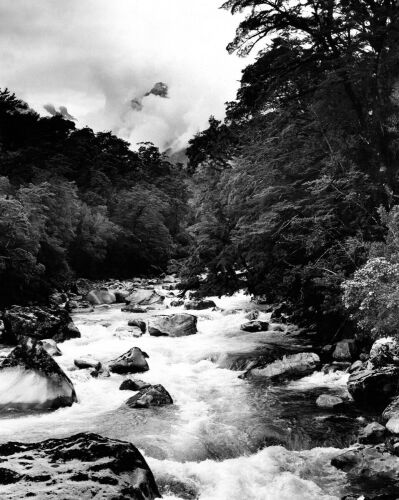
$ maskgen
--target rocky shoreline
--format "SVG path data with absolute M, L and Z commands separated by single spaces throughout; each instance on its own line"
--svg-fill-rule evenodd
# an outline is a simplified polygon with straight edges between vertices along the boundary
M 269 340 L 261 350 L 232 356 L 225 362 L 229 369 L 241 371 L 240 378 L 248 381 L 265 380 L 274 385 L 281 385 L 319 371 L 330 373 L 342 371 L 348 372 L 347 398 L 325 393 L 319 394 L 315 403 L 319 408 L 331 412 L 331 418 L 343 416 L 355 407 L 360 430 L 357 442 L 332 458 L 332 465 L 347 475 L 346 495 L 341 498 L 390 499 L 399 498 L 399 344 L 393 339 L 380 339 L 368 349 L 352 339 L 341 339 L 333 345 L 315 345 L 314 337 L 290 324 L 278 307 L 270 316 L 270 307 L 254 301 L 240 329 L 247 334 L 265 334 Z M 160 280 L 137 279 L 130 282 L 109 282 L 95 285 L 83 280 L 77 282 L 72 292 L 54 293 L 48 306 L 12 307 L 2 313 L 0 377 L 13 377 L 14 386 L 20 384 L 30 376 L 29 383 L 39 385 L 40 397 L 34 391 L 24 395 L 20 393 L 15 401 L 0 394 L 0 413 L 17 415 L 27 411 L 48 411 L 78 403 L 78 397 L 71 381 L 54 360 L 62 351 L 62 342 L 81 336 L 73 321 L 73 313 L 88 312 L 117 305 L 132 316 L 122 331 L 134 340 L 144 335 L 167 337 L 189 336 L 197 334 L 197 317 L 192 311 L 215 310 L 216 304 L 211 300 L 201 300 L 194 297 L 180 298 L 176 276 L 167 276 Z M 70 438 L 34 444 L 8 443 L 0 446 L 0 458 L 3 462 L 0 474 L 0 482 L 8 487 L 6 498 L 17 498 L 18 485 L 42 484 L 43 489 L 55 484 L 60 491 L 73 481 L 73 493 L 84 498 L 87 491 L 97 491 L 98 498 L 136 498 L 140 500 L 156 498 L 159 493 L 145 460 L 139 468 L 131 457 L 124 466 L 132 468 L 125 471 L 118 466 L 107 464 L 108 475 L 92 474 L 84 464 L 81 479 L 73 479 L 73 467 L 67 470 L 70 477 L 61 472 L 67 462 L 61 456 L 62 468 L 50 474 L 39 471 L 33 475 L 29 471 L 31 459 L 21 460 L 23 449 L 31 457 L 40 452 L 51 463 L 50 448 L 77 447 L 83 452 L 85 446 L 95 449 L 106 449 L 112 460 L 120 460 L 113 453 L 118 446 L 128 450 L 136 460 L 143 460 L 133 446 L 127 443 L 115 443 L 95 435 L 84 434 Z M 119 390 L 137 392 L 125 401 L 125 407 L 136 410 L 173 404 L 173 397 L 162 384 L 149 384 L 130 376 L 151 370 L 151 354 L 135 346 L 118 357 L 102 363 L 90 355 L 74 359 L 75 370 L 87 370 L 93 378 L 107 378 L 112 372 L 126 376 Z M 172 314 L 158 314 L 146 320 L 139 316 L 151 311 L 167 312 L 169 306 L 183 308 Z M 233 315 L 239 311 L 217 309 L 225 316 Z M 98 460 L 94 456 L 89 459 L 76 458 L 88 462 Z

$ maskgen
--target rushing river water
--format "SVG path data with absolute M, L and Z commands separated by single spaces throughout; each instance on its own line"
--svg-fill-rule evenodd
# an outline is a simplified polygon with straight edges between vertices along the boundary
M 142 451 L 154 473 L 165 499 L 234 500 L 314 500 L 340 498 L 345 490 L 345 475 L 330 465 L 330 459 L 338 453 L 337 447 L 349 446 L 356 432 L 356 418 L 320 410 L 315 404 L 316 396 L 323 393 L 346 395 L 346 375 L 341 372 L 325 374 L 319 373 L 279 386 L 269 384 L 264 380 L 243 380 L 237 377 L 241 373 L 232 369 L 232 360 L 239 354 L 247 354 L 263 348 L 270 342 L 283 341 L 283 335 L 276 339 L 269 333 L 245 333 L 238 327 L 244 320 L 244 309 L 251 307 L 248 297 L 238 294 L 231 298 L 214 299 L 217 305 L 236 314 L 217 311 L 195 311 L 198 317 L 198 335 L 176 338 L 143 336 L 136 339 L 124 328 L 131 317 L 148 316 L 121 312 L 119 306 L 97 309 L 92 313 L 75 315 L 74 319 L 83 337 L 60 344 L 63 356 L 56 359 L 73 381 L 79 400 L 78 404 L 49 413 L 1 419 L 0 440 L 36 441 L 52 437 L 61 437 L 84 431 L 91 431 L 114 438 L 131 441 Z M 90 354 L 104 363 L 136 345 L 148 353 L 150 370 L 135 377 L 156 384 L 163 384 L 174 400 L 174 405 L 151 409 L 132 410 L 123 404 L 133 393 L 118 389 L 125 376 L 112 374 L 110 378 L 93 379 L 86 370 L 75 370 L 73 362 L 75 358 Z M 166 310 L 171 313 L 180 310 L 171 308 Z M 148 314 L 159 314 L 165 311 L 153 311 Z

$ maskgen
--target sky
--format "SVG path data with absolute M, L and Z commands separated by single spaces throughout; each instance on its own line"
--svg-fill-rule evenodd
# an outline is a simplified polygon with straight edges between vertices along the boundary
M 234 99 L 242 69 L 249 62 L 226 52 L 225 47 L 233 38 L 239 19 L 219 8 L 221 1 L 215 0 L 0 0 L 0 88 L 8 87 L 42 115 L 48 115 L 47 109 L 66 107 L 70 115 L 76 118 L 78 126 L 89 126 L 96 130 L 110 130 L 135 145 L 141 141 L 151 141 L 163 149 L 181 150 L 195 133 L 205 128 L 211 114 L 221 119 L 224 115 L 224 102 Z M 158 81 L 168 84 L 168 98 L 152 94 L 144 96 Z M 139 99 L 140 106 L 132 106 L 131 99 Z

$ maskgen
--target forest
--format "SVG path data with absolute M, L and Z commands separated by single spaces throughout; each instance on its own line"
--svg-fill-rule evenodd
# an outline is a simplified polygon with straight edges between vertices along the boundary
M 37 299 L 75 277 L 99 278 L 159 274 L 166 270 L 169 259 L 178 259 L 185 289 L 196 289 L 199 296 L 230 294 L 242 289 L 283 307 L 295 322 L 328 336 L 345 336 L 371 322 L 380 333 L 395 328 L 395 305 L 382 317 L 369 291 L 385 304 L 395 295 L 399 250 L 398 171 L 399 149 L 399 45 L 398 12 L 395 0 L 340 0 L 291 2 L 286 0 L 229 0 L 222 7 L 234 14 L 243 14 L 235 38 L 226 48 L 243 56 L 257 52 L 256 59 L 244 69 L 236 100 L 226 104 L 226 117 L 222 122 L 210 116 L 209 127 L 191 139 L 187 149 L 188 165 L 174 164 L 151 143 L 141 144 L 136 152 L 129 144 L 108 132 L 95 133 L 89 128 L 80 129 L 60 115 L 44 119 L 6 88 L 0 93 L 0 303 L 5 304 Z
M 151 144 L 141 144 L 137 151 L 132 151 L 129 144 L 109 132 L 94 133 L 90 128 L 77 129 L 74 123 L 58 115 L 48 118 L 41 117 L 7 89 L 0 91 L 0 301 L 3 305 L 43 299 L 53 290 L 62 287 L 76 277 L 99 279 L 112 276 L 120 278 L 161 273 L 170 259 L 184 257 L 189 239 L 185 227 L 187 195 L 181 168 L 170 163 L 167 157 Z

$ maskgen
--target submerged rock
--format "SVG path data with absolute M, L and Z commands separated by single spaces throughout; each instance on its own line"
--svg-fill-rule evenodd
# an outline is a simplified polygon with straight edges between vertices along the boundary
M 147 312 L 147 308 L 137 306 L 133 304 L 129 304 L 121 308 L 121 312 L 141 313 L 141 314 Z
M 68 312 L 64 309 L 56 307 L 43 307 L 35 306 L 29 307 L 15 306 L 10 309 L 5 311 L 3 318 L 5 330 L 2 336 L 2 341 L 9 344 L 14 345 L 27 338 L 32 338 L 37 340 L 52 339 L 59 343 L 69 339 L 80 337 L 80 332 L 74 324 Z
M 141 380 L 137 380 L 127 379 L 122 382 L 122 383 L 119 388 L 119 390 L 123 390 L 138 391 L 151 387 L 151 384 L 148 383 Z
M 93 305 L 98 305 L 111 304 L 116 303 L 116 297 L 114 293 L 106 289 L 95 289 L 97 290 L 92 290 L 86 295 L 85 300 Z
M 256 332 L 267 331 L 269 327 L 269 323 L 264 321 L 253 320 L 245 323 L 240 326 L 240 329 L 244 331 L 251 332 Z
M 161 406 L 166 405 L 173 404 L 173 401 L 170 395 L 162 385 L 158 384 L 159 385 L 150 386 L 149 388 L 140 390 L 139 393 L 127 400 L 125 404 L 132 408 L 147 408 L 151 406 Z
M 149 319 L 148 326 L 149 334 L 153 336 L 164 336 L 177 337 L 197 334 L 197 317 L 193 315 L 182 313 L 184 314 L 179 314 L 156 316 Z
M 81 433 L 62 439 L 51 439 L 37 443 L 27 443 L 11 442 L 0 444 L 0 458 L 1 462 L 0 481 L 2 485 L 2 498 L 11 500 L 28 497 L 52 499 L 119 499 L 152 500 L 160 496 L 154 477 L 144 458 L 133 444 L 107 438 L 91 433 Z
M 285 377 L 302 377 L 312 373 L 317 369 L 320 364 L 320 359 L 318 355 L 314 353 L 298 353 L 296 354 L 286 355 L 281 359 L 275 361 L 262 368 L 254 368 L 247 372 L 246 376 L 253 376 L 270 378 Z
M 138 373 L 148 371 L 149 367 L 147 362 L 145 358 L 148 357 L 139 347 L 134 347 L 116 359 L 109 362 L 109 371 L 120 374 L 133 373 Z
M 378 368 L 373 368 L 366 364 L 363 368 L 351 373 L 347 384 L 348 390 L 353 398 L 358 404 L 383 406 L 388 404 L 389 400 L 398 393 L 399 385 L 399 366 L 391 365 L 385 366 Z
M 198 310 L 202 310 L 216 307 L 216 305 L 214 301 L 210 300 L 189 300 L 191 301 L 187 301 L 183 304 L 185 309 Z
M 77 399 L 72 382 L 39 342 L 29 339 L 13 349 L 9 355 L 2 362 L 0 368 L 0 386 L 2 390 L 0 394 L 0 406 L 1 410 L 55 409 L 66 406 L 71 406 Z

